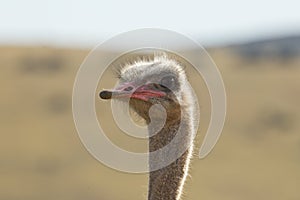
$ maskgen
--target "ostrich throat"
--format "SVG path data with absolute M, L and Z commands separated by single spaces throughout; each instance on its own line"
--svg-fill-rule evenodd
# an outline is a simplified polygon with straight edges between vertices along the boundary
M 185 130 L 183 136 L 180 136 L 180 143 L 175 146 L 171 147 L 171 154 L 177 153 L 178 149 L 178 145 L 186 149 L 182 155 L 169 165 L 163 168 L 153 171 L 151 170 L 156 169 L 157 164 L 162 162 L 163 157 L 158 158 L 150 154 L 149 159 L 149 165 L 150 173 L 149 177 L 148 200 L 179 200 L 182 194 L 183 186 L 188 173 L 188 168 L 193 148 L 192 136 L 192 132 L 190 126 L 191 120 L 188 114 L 183 112 L 186 109 L 180 109 L 180 105 L 171 110 L 166 110 L 167 114 L 165 125 L 163 127 L 160 131 L 149 138 L 149 151 L 152 152 L 160 149 L 164 147 L 169 144 L 176 135 L 180 126 Z M 148 131 L 151 136 L 155 131 L 155 127 L 148 126 Z M 155 116 L 156 116 L 156 120 L 160 120 L 161 113 L 158 110 Z M 150 122 L 148 117 L 146 121 Z M 181 117 L 182 114 L 185 117 Z

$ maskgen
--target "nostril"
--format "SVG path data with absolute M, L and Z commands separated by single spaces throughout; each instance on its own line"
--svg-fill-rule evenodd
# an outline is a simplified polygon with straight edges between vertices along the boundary
M 133 87 L 131 86 L 128 87 L 123 90 L 125 91 L 129 91 L 133 90 Z
M 159 84 L 153 84 L 153 87 L 158 90 L 162 88 L 161 87 Z

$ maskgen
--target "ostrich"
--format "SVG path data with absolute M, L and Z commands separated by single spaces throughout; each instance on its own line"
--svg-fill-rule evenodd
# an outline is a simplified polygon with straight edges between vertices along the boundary
M 148 196 L 148 200 L 179 200 L 182 195 L 183 186 L 187 176 L 193 149 L 193 137 L 195 134 L 194 122 L 195 104 L 183 67 L 176 61 L 165 54 L 161 54 L 147 59 L 141 59 L 126 65 L 120 70 L 119 79 L 119 85 L 114 90 L 104 90 L 99 93 L 101 99 L 110 99 L 114 98 L 122 101 L 125 98 L 130 98 L 130 107 L 149 125 L 151 121 L 149 114 L 149 110 L 153 104 L 159 104 L 164 107 L 166 115 L 162 115 L 161 109 L 157 108 L 151 113 L 154 113 L 152 117 L 156 120 L 163 120 L 162 116 L 166 117 L 164 127 L 157 133 L 153 135 L 153 129 L 148 125 L 149 138 L 149 151 L 153 152 L 167 145 L 175 136 L 180 125 L 184 127 L 184 133 L 177 144 L 172 146 L 172 151 L 176 152 L 179 147 L 185 147 L 184 151 L 177 159 L 167 166 L 157 170 L 153 170 L 159 161 L 164 158 L 159 158 L 149 155 L 149 166 L 150 172 L 149 177 Z

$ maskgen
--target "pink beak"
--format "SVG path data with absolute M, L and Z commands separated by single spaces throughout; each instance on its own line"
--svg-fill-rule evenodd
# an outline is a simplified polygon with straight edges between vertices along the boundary
M 132 98 L 147 101 L 151 98 L 157 98 L 166 96 L 166 93 L 162 91 L 157 90 L 153 87 L 153 83 L 144 85 L 137 87 L 130 83 L 125 83 L 116 88 L 112 90 L 104 90 L 100 92 L 99 96 L 103 99 L 123 98 Z

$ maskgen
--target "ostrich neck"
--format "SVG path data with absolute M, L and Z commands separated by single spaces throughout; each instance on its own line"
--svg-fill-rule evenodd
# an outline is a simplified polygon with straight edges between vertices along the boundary
M 152 152 L 164 147 L 174 138 L 179 128 L 179 126 L 183 126 L 185 131 L 184 135 L 180 139 L 180 144 L 177 143 L 176 146 L 172 147 L 171 152 L 172 154 L 178 150 L 176 147 L 181 146 L 186 146 L 187 150 L 176 160 L 169 165 L 163 168 L 154 171 L 150 170 L 155 168 L 156 163 L 161 162 L 161 158 L 154 157 L 151 153 L 149 159 L 149 167 L 150 171 L 149 180 L 148 196 L 148 200 L 179 200 L 181 195 L 182 189 L 186 178 L 191 155 L 193 147 L 192 137 L 192 133 L 190 125 L 190 119 L 185 118 L 181 122 L 180 116 L 174 120 L 174 113 L 171 120 L 167 119 L 165 126 L 156 134 L 149 139 L 149 151 Z M 148 130 L 150 135 L 152 130 L 149 128 Z

